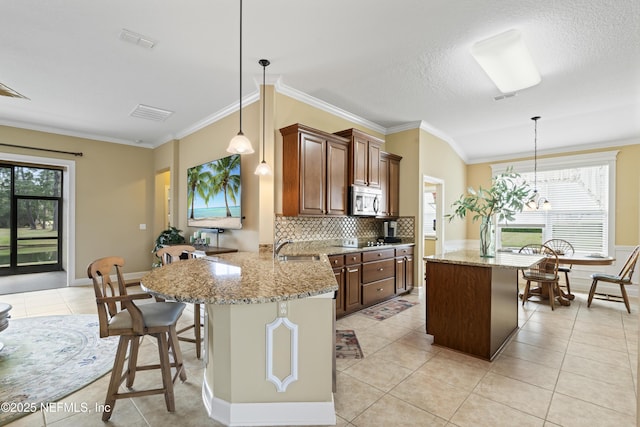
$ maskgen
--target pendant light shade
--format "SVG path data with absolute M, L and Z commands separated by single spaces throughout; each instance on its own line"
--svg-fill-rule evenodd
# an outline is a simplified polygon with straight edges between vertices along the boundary
M 239 54 L 239 131 L 237 135 L 231 139 L 226 151 L 233 154 L 250 154 L 255 152 L 250 141 L 242 132 L 242 0 L 240 0 L 240 18 L 239 47 L 240 45 Z
M 263 77 L 262 94 L 261 98 L 262 102 L 262 160 L 255 170 L 255 174 L 265 176 L 272 175 L 272 171 L 270 167 L 265 160 L 265 122 L 266 114 L 265 116 L 266 94 L 266 67 L 270 65 L 270 61 L 266 59 L 262 59 L 258 62 L 263 68 Z
M 536 116 L 531 118 L 534 122 L 534 191 L 531 199 L 527 202 L 526 207 L 530 210 L 550 210 L 551 206 L 550 202 L 545 198 L 540 196 L 537 189 L 537 121 L 542 117 Z

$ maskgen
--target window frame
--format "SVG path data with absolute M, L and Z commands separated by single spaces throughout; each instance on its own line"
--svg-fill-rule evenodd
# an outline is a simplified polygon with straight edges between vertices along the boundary
M 619 150 L 613 150 L 582 154 L 557 156 L 547 158 L 537 159 L 537 171 L 545 171 L 569 168 L 602 165 L 608 165 L 609 181 L 608 222 L 608 235 L 607 244 L 609 253 L 613 251 L 615 247 L 616 213 L 616 163 Z M 492 176 L 495 176 L 506 171 L 511 166 L 516 173 L 526 173 L 534 171 L 534 159 L 529 160 L 491 164 Z

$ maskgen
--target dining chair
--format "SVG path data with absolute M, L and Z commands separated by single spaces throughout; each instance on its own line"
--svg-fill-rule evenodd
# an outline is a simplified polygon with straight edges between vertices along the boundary
M 593 298 L 617 302 L 624 302 L 628 313 L 631 313 L 630 305 L 625 286 L 632 284 L 632 278 L 638 258 L 640 254 L 640 245 L 635 247 L 623 266 L 618 275 L 613 275 L 601 273 L 591 274 L 592 282 L 588 298 L 588 306 L 590 308 Z M 596 290 L 598 282 L 605 282 L 618 284 L 620 287 L 621 295 L 613 295 L 606 293 L 597 293 Z
M 558 256 L 555 251 L 547 246 L 538 244 L 530 244 L 522 247 L 518 252 L 524 254 L 544 254 L 545 258 L 533 266 L 521 270 L 523 278 L 526 282 L 522 297 L 522 304 L 523 306 L 530 296 L 543 296 L 545 288 L 548 294 L 550 307 L 554 311 L 554 304 L 555 296 L 560 294 L 559 289 L 557 295 L 555 291 L 558 286 L 559 277 L 558 274 Z M 537 282 L 540 286 L 539 292 L 531 292 L 531 282 Z
M 201 321 L 201 304 L 197 303 L 194 303 L 194 323 L 177 331 L 179 341 L 194 343 L 196 347 L 196 355 L 197 359 L 201 359 L 201 353 L 202 341 L 201 330 L 202 326 Z M 156 252 L 156 256 L 161 259 L 162 265 L 164 266 L 173 262 L 193 258 L 196 248 L 190 245 L 174 245 L 163 247 Z M 192 329 L 194 329 L 194 339 L 188 336 L 184 336 L 184 333 Z M 156 300 L 161 300 L 160 298 L 156 297 Z
M 98 311 L 100 337 L 120 336 L 109 384 L 102 417 L 103 422 L 110 419 L 117 399 L 156 394 L 163 394 L 168 412 L 175 412 L 175 403 L 173 386 L 178 376 L 184 383 L 186 375 L 176 332 L 176 324 L 185 307 L 183 303 L 154 302 L 136 304 L 135 301 L 149 299 L 151 295 L 144 293 L 128 294 L 122 271 L 125 259 L 116 255 L 95 260 L 87 268 L 88 277 L 92 279 Z M 145 365 L 138 366 L 138 352 L 141 340 L 146 335 L 154 336 L 158 342 L 159 364 Z M 139 390 L 132 390 L 137 371 L 160 369 L 163 384 L 162 388 Z M 126 386 L 130 391 L 120 392 L 120 386 L 126 379 Z M 127 353 L 129 358 L 126 370 L 122 373 Z M 114 272 L 116 279 L 115 285 L 111 278 Z M 175 374 L 172 378 L 171 368 L 175 368 Z M 170 352 L 174 358 L 171 362 Z
M 560 256 L 565 255 L 570 256 L 575 254 L 575 250 L 571 243 L 565 240 L 561 239 L 550 239 L 542 244 L 546 246 L 557 252 L 555 253 Z M 571 264 L 567 265 L 560 264 L 558 268 L 558 273 L 564 273 L 565 281 L 565 286 L 567 290 L 567 294 L 566 296 L 570 299 L 574 299 L 574 295 L 571 293 L 569 277 L 569 273 L 571 272 L 572 266 Z

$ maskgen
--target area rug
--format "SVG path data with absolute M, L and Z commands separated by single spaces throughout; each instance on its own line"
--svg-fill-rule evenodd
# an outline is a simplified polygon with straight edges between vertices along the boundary
M 340 358 L 345 359 L 349 358 L 362 359 L 364 356 L 359 344 L 358 340 L 353 330 L 336 330 L 336 358 Z
M 41 407 L 58 400 L 91 383 L 111 370 L 119 337 L 99 338 L 99 323 L 97 315 L 58 315 L 9 320 L 9 327 L 0 334 L 0 341 L 5 343 L 0 355 L 0 425 L 6 424 Z M 29 408 L 21 412 L 20 408 Z
M 408 301 L 401 299 L 394 299 L 382 303 L 368 308 L 360 311 L 359 313 L 371 318 L 378 320 L 384 320 L 409 308 L 417 304 L 417 303 Z

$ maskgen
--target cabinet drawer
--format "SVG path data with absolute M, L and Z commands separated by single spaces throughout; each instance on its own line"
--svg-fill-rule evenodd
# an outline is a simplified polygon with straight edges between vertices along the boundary
M 395 249 L 386 249 L 384 250 L 375 250 L 367 251 L 362 253 L 362 262 L 367 262 L 379 260 L 381 259 L 392 258 L 395 256 Z
M 363 264 L 362 273 L 362 283 L 368 283 L 383 279 L 395 277 L 395 261 L 396 260 L 392 259 L 385 260 Z
M 345 255 L 345 264 L 348 265 L 358 264 L 361 263 L 361 253 L 351 253 Z
M 394 278 L 389 278 L 380 281 L 363 286 L 363 304 L 367 305 L 384 299 L 394 294 Z
M 414 247 L 412 246 L 408 247 L 395 248 L 395 256 L 398 257 L 402 256 L 413 255 L 414 251 Z
M 330 255 L 332 256 L 328 256 L 329 261 L 333 269 L 334 268 L 339 268 L 344 266 L 344 256 L 342 255 Z

